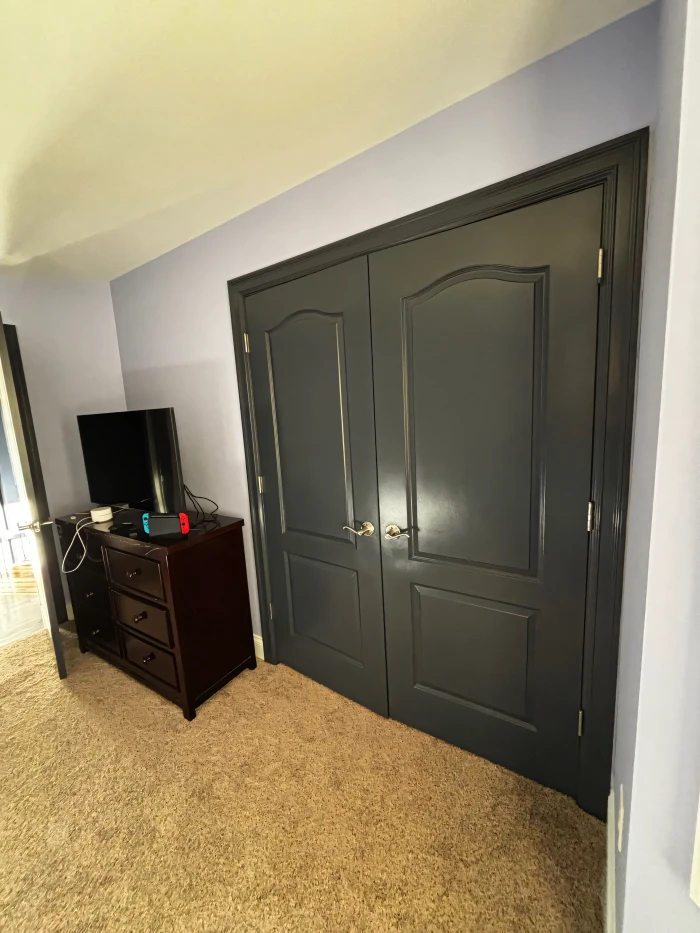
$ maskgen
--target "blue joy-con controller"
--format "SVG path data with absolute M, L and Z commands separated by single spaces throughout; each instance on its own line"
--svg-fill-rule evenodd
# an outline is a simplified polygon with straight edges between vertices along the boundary
M 145 512 L 142 516 L 143 527 L 146 534 L 149 534 L 149 513 Z

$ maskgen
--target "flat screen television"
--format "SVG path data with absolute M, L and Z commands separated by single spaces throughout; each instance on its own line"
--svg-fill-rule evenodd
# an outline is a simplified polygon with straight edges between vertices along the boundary
M 91 502 L 100 505 L 115 505 L 125 503 L 134 508 L 157 512 L 180 512 L 186 509 L 174 411 L 172 408 L 155 409 L 85 415 L 78 415 L 78 422 Z

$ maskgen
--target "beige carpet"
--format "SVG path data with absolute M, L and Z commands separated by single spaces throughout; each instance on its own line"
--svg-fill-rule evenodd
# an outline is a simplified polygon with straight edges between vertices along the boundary
M 564 797 L 398 723 L 381 718 L 288 669 L 264 664 L 240 676 L 201 708 L 195 721 L 187 724 L 178 709 L 92 655 L 81 656 L 67 637 L 70 679 L 58 681 L 46 633 L 41 633 L 0 650 L 0 929 L 14 933 L 97 933 L 194 933 L 370 931 L 493 933 L 600 931 L 604 827 Z

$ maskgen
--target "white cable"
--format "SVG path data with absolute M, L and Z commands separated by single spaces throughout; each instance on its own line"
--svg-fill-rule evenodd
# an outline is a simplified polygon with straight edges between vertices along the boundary
M 96 523 L 93 521 L 88 521 L 81 524 L 80 521 L 76 525 L 76 531 L 68 547 L 65 552 L 61 566 L 61 572 L 67 575 L 67 574 L 78 570 L 87 556 L 87 548 L 80 534 L 80 530 Z M 70 570 L 66 570 L 65 567 L 66 560 L 77 537 L 83 549 L 83 554 L 78 564 Z
M 84 561 L 87 555 L 87 547 L 80 534 L 81 530 L 97 523 L 96 521 L 82 521 L 78 520 L 75 533 L 68 547 L 65 552 L 61 566 L 61 572 L 67 575 L 78 570 Z M 83 554 L 78 564 L 70 570 L 65 569 L 66 560 L 77 537 L 83 549 Z M 114 514 L 126 510 L 124 507 L 117 509 Z

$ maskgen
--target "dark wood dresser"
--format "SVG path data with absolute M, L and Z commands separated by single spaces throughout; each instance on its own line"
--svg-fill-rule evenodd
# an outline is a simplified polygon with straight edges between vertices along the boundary
M 180 706 L 188 720 L 194 719 L 196 708 L 243 669 L 256 667 L 242 535 L 243 519 L 219 516 L 215 524 L 193 529 L 186 538 L 150 538 L 143 532 L 139 510 L 128 510 L 115 514 L 114 523 L 92 525 L 80 531 L 88 551 L 79 569 L 67 574 L 80 649 L 93 652 Z M 64 554 L 74 536 L 77 522 L 86 518 L 86 513 L 55 519 Z M 74 570 L 84 553 L 76 540 L 66 562 L 66 570 Z M 137 533 L 112 533 L 110 525 L 132 522 Z M 189 520 L 194 527 L 196 517 L 192 512 Z

